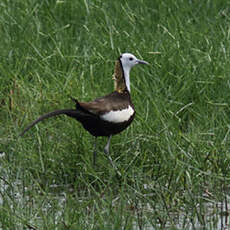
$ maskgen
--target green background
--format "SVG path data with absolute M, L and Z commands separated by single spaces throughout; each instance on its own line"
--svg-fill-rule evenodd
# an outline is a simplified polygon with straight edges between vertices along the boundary
M 204 1 L 188 0 L 119 0 L 113 1 L 91 0 L 58 0 L 1 0 L 0 7 L 0 152 L 0 229 L 89 229 L 152 229 L 217 229 L 219 220 L 225 218 L 230 176 L 230 109 L 229 105 L 230 95 L 230 42 L 230 2 L 222 0 Z M 74 97 L 81 101 L 88 101 L 113 91 L 112 75 L 115 61 L 122 52 L 130 52 L 139 58 L 149 62 L 150 66 L 137 66 L 131 72 L 131 95 L 137 113 L 134 122 L 126 131 L 113 137 L 111 143 L 111 156 L 121 174 L 119 178 L 104 154 L 103 149 L 106 142 L 105 138 L 100 138 L 97 147 L 98 156 L 96 166 L 92 165 L 93 139 L 76 121 L 64 116 L 47 120 L 33 128 L 23 137 L 17 137 L 23 128 L 43 113 L 62 108 L 75 108 L 68 96 Z

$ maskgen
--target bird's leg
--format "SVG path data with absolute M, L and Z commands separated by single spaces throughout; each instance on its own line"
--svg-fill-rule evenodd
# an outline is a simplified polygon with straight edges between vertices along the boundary
M 110 140 L 111 142 L 112 135 L 110 135 L 108 139 L 108 141 L 104 149 L 104 151 L 108 158 L 112 166 L 115 170 L 120 177 L 121 175 L 121 174 L 118 170 L 118 169 L 114 163 L 110 155 L 109 154 Z
M 93 164 L 95 167 L 96 161 L 96 149 L 97 137 L 95 137 L 94 147 L 93 156 Z
M 109 155 L 110 142 L 111 140 L 112 135 L 110 135 L 108 139 L 108 141 L 104 149 L 105 154 L 108 155 Z
M 112 160 L 110 155 L 109 154 L 110 143 L 112 136 L 111 134 L 108 139 L 108 141 L 104 149 L 104 151 L 108 158 L 110 162 L 113 167 L 113 168 L 117 169 Z

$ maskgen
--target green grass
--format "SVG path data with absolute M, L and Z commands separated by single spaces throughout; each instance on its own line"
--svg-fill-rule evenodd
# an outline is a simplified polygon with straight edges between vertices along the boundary
M 101 229 L 208 229 L 218 229 L 218 223 L 225 218 L 230 179 L 230 54 L 229 36 L 230 3 L 226 0 L 201 1 L 171 0 L 166 1 L 134 0 L 120 1 L 84 0 L 80 1 L 28 0 L 1 0 L 0 8 L 0 151 L 4 152 L 0 159 L 0 229 Z M 127 130 L 112 138 L 111 155 L 121 174 L 119 178 L 102 151 L 107 140 L 100 138 L 97 145 L 98 153 L 96 168 L 92 163 L 93 139 L 77 122 L 66 117 L 54 118 L 41 123 L 31 130 L 22 138 L 17 137 L 26 125 L 43 113 L 61 108 L 74 108 L 70 95 L 83 101 L 87 101 L 111 92 L 113 88 L 112 75 L 115 61 L 121 52 L 130 52 L 149 62 L 151 66 L 138 66 L 131 71 L 131 94 L 137 113 L 135 120 Z

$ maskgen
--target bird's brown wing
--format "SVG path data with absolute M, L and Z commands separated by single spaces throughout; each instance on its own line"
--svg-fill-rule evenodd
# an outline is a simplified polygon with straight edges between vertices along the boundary
M 112 110 L 115 111 L 120 110 L 124 108 L 127 108 L 130 102 L 129 99 L 130 98 L 128 92 L 127 94 L 122 93 L 122 94 L 115 91 L 115 92 L 112 93 L 103 97 L 98 98 L 93 101 L 89 102 L 78 102 L 78 103 L 83 109 L 88 111 L 93 114 L 98 115 L 102 115 Z

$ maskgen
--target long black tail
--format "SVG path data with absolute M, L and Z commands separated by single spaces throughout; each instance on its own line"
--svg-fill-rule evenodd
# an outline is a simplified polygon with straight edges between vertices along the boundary
M 58 110 L 45 114 L 41 116 L 37 119 L 33 121 L 30 125 L 26 127 L 22 133 L 19 135 L 22 136 L 31 128 L 39 122 L 51 117 L 60 115 L 64 115 L 63 114 L 74 118 L 78 118 L 76 117 L 80 114 L 79 113 L 76 109 L 61 109 L 63 110 Z

